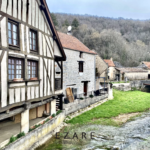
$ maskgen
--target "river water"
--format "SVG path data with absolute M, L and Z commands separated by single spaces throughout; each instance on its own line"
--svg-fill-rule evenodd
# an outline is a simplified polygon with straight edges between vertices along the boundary
M 73 126 L 75 127 L 70 126 L 62 130 L 60 135 L 61 139 L 56 139 L 55 137 L 49 141 L 44 145 L 38 149 L 36 150 L 150 150 L 150 112 L 145 112 L 142 116 L 138 117 L 134 120 L 126 123 L 126 124 L 121 127 L 117 127 L 98 125 L 91 125 Z M 73 134 L 74 135 L 78 136 L 78 140 L 75 136 L 74 139 L 65 139 L 64 138 L 65 134 L 62 132 L 66 132 L 67 130 L 69 133 L 68 138 L 73 138 Z M 82 139 L 82 132 L 86 132 L 86 138 Z M 92 133 L 92 140 L 90 135 L 91 135 Z

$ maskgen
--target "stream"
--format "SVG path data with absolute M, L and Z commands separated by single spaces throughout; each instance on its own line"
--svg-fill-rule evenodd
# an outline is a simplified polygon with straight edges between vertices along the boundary
M 100 125 L 88 125 L 72 126 L 68 126 L 60 132 L 60 135 L 61 139 L 56 139 L 55 137 L 46 143 L 41 147 L 36 150 L 150 150 L 150 112 L 145 112 L 139 117 L 138 117 L 132 121 L 128 122 L 122 126 L 121 127 L 117 127 Z M 73 138 L 74 135 L 74 139 L 64 139 L 65 134 L 62 132 L 67 132 L 65 131 L 69 131 L 68 138 Z M 82 132 L 86 132 L 84 134 L 86 133 L 86 140 L 85 138 L 82 134 Z M 91 137 L 91 133 L 92 135 L 92 140 Z

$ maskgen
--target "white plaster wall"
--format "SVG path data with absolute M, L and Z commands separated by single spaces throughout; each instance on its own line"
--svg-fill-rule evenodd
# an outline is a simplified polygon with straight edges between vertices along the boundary
M 125 77 L 126 77 L 130 80 L 143 80 L 148 79 L 148 72 L 140 72 L 142 73 L 139 72 L 137 73 L 125 73 Z
M 66 54 L 67 59 L 65 60 L 67 61 L 63 62 L 63 91 L 65 95 L 66 93 L 66 88 L 70 86 L 66 86 L 68 85 L 77 84 L 74 86 L 73 87 L 78 89 L 78 94 L 84 93 L 83 92 L 84 88 L 83 86 L 84 84 L 80 82 L 85 81 L 91 81 L 89 82 L 88 83 L 88 91 L 92 91 L 95 90 L 95 63 L 94 65 L 95 59 L 95 55 L 90 54 L 86 53 L 83 53 L 83 58 L 79 58 L 79 51 L 70 50 L 68 49 L 64 49 Z M 82 75 L 79 74 L 79 65 L 78 61 L 84 61 L 84 65 L 83 70 L 84 70 Z
M 114 71 L 115 73 L 115 68 L 113 67 L 109 67 L 109 71 L 108 75 L 110 80 L 114 80 L 115 79 L 115 75 Z

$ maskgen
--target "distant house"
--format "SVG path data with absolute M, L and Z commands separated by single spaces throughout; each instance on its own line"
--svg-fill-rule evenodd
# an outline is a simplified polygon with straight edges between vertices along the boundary
M 101 87 L 100 83 L 105 83 L 103 82 L 107 81 L 108 66 L 106 62 L 98 55 L 96 55 L 96 90 L 100 89 Z
M 126 77 L 128 80 L 146 80 L 148 77 L 148 71 L 141 68 L 133 67 L 129 67 L 131 68 L 116 68 L 116 76 L 120 77 L 119 78 L 119 81 L 125 80 Z
M 148 79 L 150 79 L 150 62 L 143 62 L 145 61 L 141 62 L 140 66 L 138 66 L 144 69 L 148 70 Z
M 116 79 L 116 75 L 115 74 L 116 72 L 115 65 L 112 58 L 108 60 L 104 59 L 105 63 L 109 64 L 108 65 L 108 78 L 107 76 L 108 80 L 112 80 L 111 81 Z
M 87 47 L 81 42 L 76 38 L 74 36 L 58 32 L 59 37 L 62 44 L 67 58 L 65 62 L 63 64 L 63 91 L 65 95 L 69 95 L 69 93 L 73 93 L 75 99 L 80 93 L 80 97 L 88 95 L 91 91 L 95 90 L 95 59 L 96 53 Z

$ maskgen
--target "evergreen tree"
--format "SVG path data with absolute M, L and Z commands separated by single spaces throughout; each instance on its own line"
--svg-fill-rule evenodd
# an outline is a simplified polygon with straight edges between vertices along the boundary
M 51 17 L 54 24 L 56 27 L 58 24 L 58 22 L 55 14 L 53 13 L 51 13 Z
M 72 26 L 76 28 L 79 26 L 79 23 L 77 19 L 75 18 L 72 22 Z
M 69 26 L 69 23 L 67 19 L 66 19 L 63 24 L 63 26 Z

